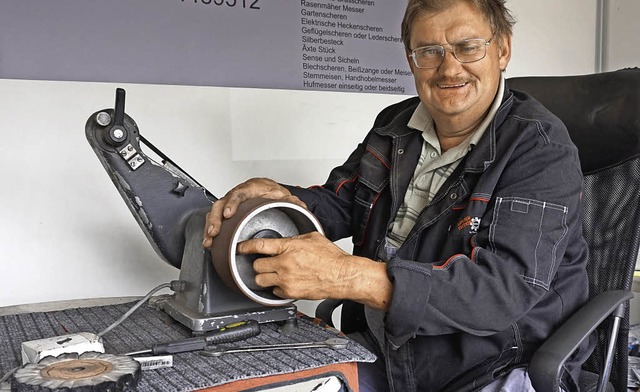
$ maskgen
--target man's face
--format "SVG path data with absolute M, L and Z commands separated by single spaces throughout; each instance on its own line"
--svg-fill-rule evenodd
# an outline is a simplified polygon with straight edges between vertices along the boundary
M 482 38 L 489 41 L 493 33 L 490 25 L 476 8 L 466 1 L 460 1 L 455 5 L 441 12 L 423 14 L 414 21 L 410 38 L 411 50 L 424 46 L 436 44 L 443 45 L 446 50 L 444 60 L 438 68 L 428 69 L 417 68 L 410 57 L 407 57 L 414 76 L 417 90 L 422 102 L 438 123 L 438 119 L 461 120 L 465 123 L 480 121 L 491 104 L 497 92 L 501 71 L 505 69 L 510 59 L 510 37 L 503 37 L 501 46 L 496 36 L 486 48 L 487 53 L 484 59 L 471 63 L 460 63 L 450 51 L 450 45 L 468 39 Z

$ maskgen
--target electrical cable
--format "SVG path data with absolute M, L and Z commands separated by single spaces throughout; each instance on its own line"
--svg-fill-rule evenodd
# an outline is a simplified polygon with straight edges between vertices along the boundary
M 125 320 L 137 309 L 149 299 L 152 295 L 161 290 L 165 288 L 170 288 L 175 291 L 175 286 L 183 282 L 177 281 L 172 281 L 172 282 L 159 285 L 153 289 L 133 306 L 115 322 L 96 335 L 100 338 L 105 334 L 110 331 L 121 323 Z
M 17 367 L 13 369 L 12 369 L 6 374 L 1 378 L 0 379 L 0 385 L 9 379 L 10 376 L 21 367 Z

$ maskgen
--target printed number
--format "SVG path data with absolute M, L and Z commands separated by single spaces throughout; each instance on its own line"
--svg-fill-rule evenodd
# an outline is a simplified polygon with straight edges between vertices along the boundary
M 261 0 L 193 0 L 196 4 L 200 1 L 201 3 L 206 5 L 210 4 L 219 5 L 217 6 L 225 5 L 231 7 L 236 7 L 236 6 L 244 8 L 255 9 L 260 9 L 259 2 Z M 180 0 L 184 3 L 186 0 Z

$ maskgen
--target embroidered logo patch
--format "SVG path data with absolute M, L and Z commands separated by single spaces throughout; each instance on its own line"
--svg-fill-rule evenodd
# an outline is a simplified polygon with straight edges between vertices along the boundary
M 469 233 L 473 234 L 477 233 L 478 230 L 480 225 L 481 219 L 478 217 L 464 216 L 457 224 L 457 230 L 462 232 L 465 228 L 469 227 Z

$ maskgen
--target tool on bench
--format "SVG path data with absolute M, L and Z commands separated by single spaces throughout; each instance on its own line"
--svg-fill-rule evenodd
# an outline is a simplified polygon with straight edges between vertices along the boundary
M 324 341 L 316 342 L 288 343 L 282 343 L 270 345 L 259 345 L 233 348 L 222 346 L 208 346 L 199 354 L 206 356 L 220 356 L 224 354 L 250 352 L 299 349 L 320 348 L 343 349 L 347 347 L 349 340 L 341 338 L 330 338 Z
M 203 350 L 209 345 L 215 345 L 225 343 L 229 343 L 247 339 L 251 337 L 256 336 L 260 333 L 260 327 L 257 321 L 253 320 L 249 320 L 231 324 L 216 331 L 207 334 L 203 336 L 189 338 L 160 344 L 156 344 L 150 349 L 132 352 L 123 355 L 134 356 L 150 354 L 156 355 L 181 353 L 186 352 Z

